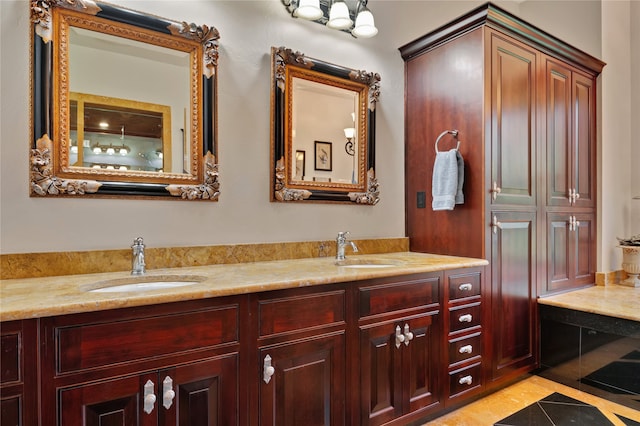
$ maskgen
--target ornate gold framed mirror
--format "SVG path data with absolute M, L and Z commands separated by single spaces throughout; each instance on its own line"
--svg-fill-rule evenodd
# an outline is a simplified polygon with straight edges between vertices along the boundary
M 380 75 L 347 68 L 311 58 L 282 46 L 272 49 L 272 126 L 271 137 L 272 201 L 287 202 L 318 202 L 351 203 L 374 205 L 379 201 L 379 191 L 375 173 L 375 107 L 378 100 Z
M 217 152 L 217 69 L 219 33 L 216 28 L 168 20 L 99 1 L 85 0 L 31 0 L 32 38 L 32 107 L 33 113 L 30 167 L 30 196 L 120 196 L 161 197 L 190 200 L 217 200 L 219 195 Z

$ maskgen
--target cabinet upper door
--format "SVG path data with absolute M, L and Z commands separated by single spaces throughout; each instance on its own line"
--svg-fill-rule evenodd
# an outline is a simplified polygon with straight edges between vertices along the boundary
M 546 64 L 546 92 L 546 151 L 547 206 L 570 206 L 591 207 L 595 205 L 594 193 L 595 189 L 595 113 L 594 85 L 592 78 L 580 73 L 572 67 L 547 57 Z
M 491 124 L 490 128 L 491 154 L 491 176 L 488 189 L 493 204 L 536 205 L 536 109 L 537 99 L 536 94 L 537 52 L 533 49 L 496 33 L 490 32 L 490 41 L 491 69 L 490 74 Z
M 572 164 L 574 199 L 574 205 L 581 207 L 595 207 L 596 175 L 596 142 L 595 103 L 594 82 L 593 78 L 575 72 L 573 73 L 572 102 L 574 109 L 573 114 L 574 120 L 573 124 Z

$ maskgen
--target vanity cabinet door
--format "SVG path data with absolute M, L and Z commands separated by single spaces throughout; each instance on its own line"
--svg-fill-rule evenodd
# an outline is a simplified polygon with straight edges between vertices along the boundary
M 51 317 L 40 320 L 42 345 L 42 425 L 163 425 L 239 425 L 248 414 L 239 411 L 240 399 L 239 383 L 242 369 L 239 362 L 241 324 L 240 318 L 246 316 L 246 298 L 235 297 L 207 299 Z
M 160 412 L 160 426 L 199 426 L 222 425 L 238 425 L 238 402 L 239 387 L 237 371 L 239 366 L 238 361 L 238 354 L 229 354 L 222 357 L 168 369 L 160 372 L 158 376 L 158 405 Z
M 330 425 L 334 426 L 345 425 L 345 388 L 346 384 L 345 357 L 345 335 L 343 331 L 333 334 L 261 348 L 259 352 L 261 364 L 259 397 L 260 425 L 267 426 Z
M 438 381 L 439 355 L 438 315 L 434 312 L 430 314 L 360 327 L 360 360 L 361 424 L 374 426 L 385 424 L 404 415 L 413 414 L 439 403 Z
M 144 374 L 113 379 L 66 389 L 60 391 L 60 425 L 69 426 L 101 426 L 118 425 L 137 426 L 153 426 L 157 425 L 159 406 L 155 393 L 157 389 L 157 375 L 152 373 Z M 145 396 L 144 388 L 146 383 L 151 383 L 154 391 L 150 396 Z M 149 413 L 144 411 L 145 400 L 151 409 Z
M 37 365 L 37 320 L 20 320 L 0 323 L 0 425 L 17 425 L 26 426 L 38 424 L 38 410 L 37 379 L 36 374 L 38 370 Z

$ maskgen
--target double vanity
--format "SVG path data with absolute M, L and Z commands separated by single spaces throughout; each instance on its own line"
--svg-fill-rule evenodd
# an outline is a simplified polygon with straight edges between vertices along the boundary
M 434 416 L 483 392 L 485 351 L 484 260 L 404 252 L 351 256 L 341 261 L 328 257 L 151 270 L 140 276 L 121 272 L 3 280 L 0 289 L 2 328 L 2 423 L 21 419 L 22 424 L 58 425 L 101 424 L 108 420 L 124 424 L 211 424 L 207 419 L 217 419 L 217 424 L 292 424 L 401 424 Z

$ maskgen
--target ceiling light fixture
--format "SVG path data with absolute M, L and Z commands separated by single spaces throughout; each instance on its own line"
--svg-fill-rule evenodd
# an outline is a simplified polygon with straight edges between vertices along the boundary
M 369 38 L 374 36 L 379 32 L 375 26 L 373 14 L 367 7 L 368 0 L 281 0 L 293 17 L 302 18 L 316 22 L 331 28 L 351 33 L 354 37 L 361 38 Z

